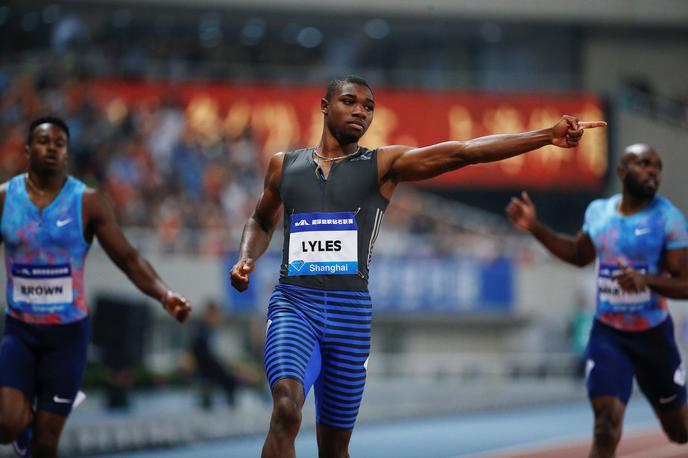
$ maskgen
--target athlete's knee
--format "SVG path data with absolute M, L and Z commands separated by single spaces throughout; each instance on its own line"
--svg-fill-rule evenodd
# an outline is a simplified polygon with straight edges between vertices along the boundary
M 0 415 L 0 444 L 10 444 L 22 430 L 24 428 L 18 422 L 10 419 L 5 416 Z
M 285 431 L 295 433 L 299 429 L 302 417 L 301 412 L 300 394 L 303 389 L 301 385 L 287 381 L 279 381 L 273 390 L 273 418 L 271 424 L 272 428 L 278 430 L 275 432 L 280 432 Z
M 302 416 L 300 407 L 296 401 L 290 397 L 286 396 L 282 396 L 274 399 L 273 412 L 273 417 L 278 426 L 287 429 L 298 428 L 300 425 Z
M 611 410 L 603 410 L 596 413 L 594 432 L 594 440 L 597 445 L 605 447 L 615 447 L 618 443 L 621 437 L 622 431 L 622 425 L 623 417 L 610 409 Z

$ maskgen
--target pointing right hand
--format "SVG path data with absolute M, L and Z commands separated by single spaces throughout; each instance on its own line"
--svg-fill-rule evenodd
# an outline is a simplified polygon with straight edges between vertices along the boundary
M 604 127 L 608 124 L 604 121 L 580 121 L 576 118 L 572 116 L 564 115 L 558 123 L 553 126 L 551 130 L 552 134 L 552 144 L 564 148 L 573 148 L 577 147 L 580 140 L 583 135 L 585 129 L 590 129 Z
M 244 259 L 240 259 L 233 267 L 230 274 L 230 280 L 233 287 L 241 292 L 245 291 L 249 285 L 249 276 L 255 267 L 255 261 L 249 257 Z
M 514 226 L 521 230 L 530 232 L 534 227 L 537 220 L 536 215 L 535 206 L 525 191 L 521 193 L 521 198 L 513 197 L 506 208 L 506 213 L 508 218 Z

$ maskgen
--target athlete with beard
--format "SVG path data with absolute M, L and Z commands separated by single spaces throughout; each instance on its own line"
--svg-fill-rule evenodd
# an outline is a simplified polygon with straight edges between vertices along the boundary
M 673 442 L 684 443 L 688 441 L 688 408 L 686 404 L 685 374 L 674 338 L 674 329 L 665 298 L 688 299 L 688 231 L 684 216 L 668 199 L 656 195 L 663 167 L 660 157 L 652 147 L 644 144 L 635 144 L 626 148 L 616 171 L 623 184 L 623 192 L 607 199 L 594 200 L 587 208 L 582 229 L 575 237 L 558 234 L 538 222 L 534 206 L 526 193 L 510 202 L 505 211 L 515 226 L 530 233 L 554 255 L 566 262 L 583 267 L 596 260 L 597 292 L 597 306 L 595 319 L 586 353 L 586 383 L 595 418 L 594 435 L 589 457 L 613 457 L 621 436 L 625 407 L 631 395 L 634 374 L 642 391 L 653 407 L 668 438 Z
M 358 142 L 372 122 L 375 106 L 373 93 L 366 81 L 358 77 L 350 76 L 329 83 L 321 105 L 324 121 L 322 136 L 318 146 L 274 155 L 269 164 L 262 195 L 244 230 L 238 261 L 231 270 L 231 284 L 241 292 L 246 289 L 256 261 L 267 248 L 278 219 L 280 207 L 284 207 L 284 243 L 280 279 L 269 302 L 265 364 L 273 398 L 273 413 L 261 456 L 286 458 L 295 456 L 294 442 L 301 424 L 301 410 L 310 388 L 314 387 L 316 402 L 317 437 L 320 457 L 348 457 L 348 446 L 363 393 L 369 353 L 372 306 L 368 290 L 368 274 L 373 246 L 378 235 L 384 211 L 399 182 L 425 179 L 472 164 L 502 160 L 548 145 L 570 148 L 577 146 L 585 128 L 604 126 L 604 122 L 581 122 L 567 115 L 553 127 L 525 133 L 489 136 L 467 141 L 451 141 L 425 147 L 387 146 L 372 150 L 360 146 Z
M 4 330 L 0 346 L 0 444 L 12 443 L 19 456 L 57 457 L 59 437 L 77 396 L 84 373 L 89 332 L 88 309 L 84 292 L 84 267 L 86 255 L 95 236 L 113 261 L 143 293 L 161 302 L 164 309 L 179 322 L 185 322 L 191 309 L 186 299 L 168 289 L 148 262 L 129 244 L 115 220 L 113 211 L 103 196 L 67 174 L 69 135 L 68 125 L 57 117 L 38 118 L 30 124 L 26 147 L 29 163 L 28 173 L 19 175 L 0 186 L 0 241 L 5 243 L 5 264 L 7 275 L 7 306 Z

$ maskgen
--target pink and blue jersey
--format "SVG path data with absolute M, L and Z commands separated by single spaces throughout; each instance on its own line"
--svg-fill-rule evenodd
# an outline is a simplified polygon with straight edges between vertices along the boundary
M 622 196 L 618 194 L 607 199 L 596 200 L 589 204 L 585 214 L 583 230 L 593 241 L 596 251 L 597 305 L 596 318 L 602 322 L 617 329 L 627 331 L 640 331 L 655 327 L 664 321 L 668 315 L 666 299 L 648 289 L 636 293 L 624 292 L 614 278 L 620 271 L 618 261 L 639 271 L 653 275 L 661 274 L 662 269 L 660 265 L 663 251 L 688 247 L 688 230 L 684 216 L 668 199 L 657 195 L 641 212 L 628 216 L 623 216 L 617 211 Z
M 67 324 L 87 317 L 88 310 L 84 294 L 84 263 L 90 244 L 85 241 L 82 219 L 82 198 L 86 185 L 73 177 L 68 177 L 61 191 L 49 205 L 40 211 L 30 199 L 26 189 L 26 175 L 19 175 L 8 181 L 0 229 L 5 246 L 5 263 L 7 275 L 7 315 L 30 324 Z

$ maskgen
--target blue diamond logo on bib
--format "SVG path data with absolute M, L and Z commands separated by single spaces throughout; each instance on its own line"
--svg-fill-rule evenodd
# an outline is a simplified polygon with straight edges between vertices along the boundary
M 296 260 L 290 263 L 290 270 L 291 272 L 292 268 L 297 271 L 300 271 L 303 266 L 306 263 L 302 260 Z
M 292 214 L 290 218 L 290 227 L 288 269 L 288 276 L 315 275 L 346 275 L 358 274 L 358 230 L 354 212 L 337 212 L 335 213 L 306 213 Z

